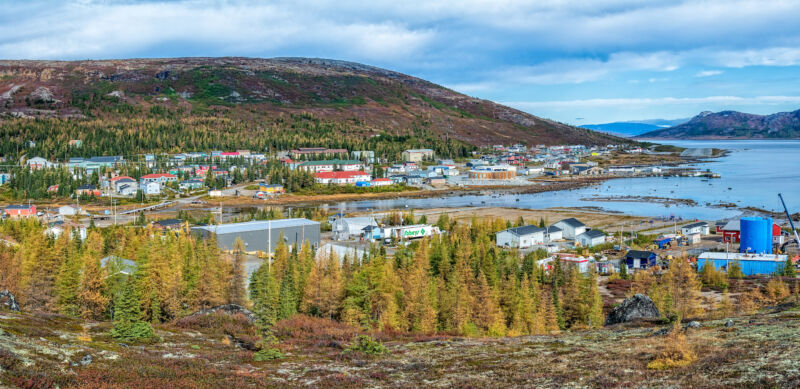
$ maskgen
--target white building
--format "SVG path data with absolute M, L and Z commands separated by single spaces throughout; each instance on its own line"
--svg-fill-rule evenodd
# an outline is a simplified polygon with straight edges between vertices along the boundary
M 557 241 L 563 239 L 563 233 L 562 229 L 554 225 L 547 227 L 545 239 L 549 242 Z
M 601 244 L 605 243 L 606 235 L 600 231 L 596 230 L 588 230 L 578 235 L 575 239 L 576 243 L 580 243 L 584 247 L 592 247 Z
M 681 233 L 687 236 L 696 234 L 707 235 L 711 232 L 710 231 L 709 224 L 706 222 L 695 222 L 681 227 Z
M 532 225 L 517 227 L 498 232 L 496 236 L 496 245 L 501 247 L 522 248 L 527 248 L 531 246 L 544 244 L 545 240 L 545 229 Z
M 431 149 L 410 149 L 402 152 L 403 161 L 414 162 L 420 162 L 424 160 L 432 160 L 434 157 L 434 151 Z
M 58 214 L 62 216 L 72 216 L 77 215 L 78 211 L 76 208 L 68 205 L 66 205 L 58 208 Z
M 335 238 L 339 240 L 343 239 L 347 239 L 351 236 L 360 236 L 362 233 L 364 228 L 368 226 L 378 227 L 378 224 L 373 217 L 342 217 L 334 220 L 332 224 L 332 229 Z
M 575 239 L 579 235 L 587 231 L 587 227 L 581 222 L 574 218 L 569 218 L 560 221 L 554 224 L 554 225 L 562 230 L 562 234 L 563 238 L 568 239 Z
M 146 195 L 157 195 L 161 194 L 161 184 L 158 182 L 146 182 L 142 187 L 142 189 Z

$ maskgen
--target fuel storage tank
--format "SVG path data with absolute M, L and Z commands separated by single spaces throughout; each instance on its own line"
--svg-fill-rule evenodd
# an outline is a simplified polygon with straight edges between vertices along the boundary
M 771 218 L 751 217 L 744 217 L 740 219 L 740 252 L 745 253 L 772 254 L 772 231 L 773 223 Z

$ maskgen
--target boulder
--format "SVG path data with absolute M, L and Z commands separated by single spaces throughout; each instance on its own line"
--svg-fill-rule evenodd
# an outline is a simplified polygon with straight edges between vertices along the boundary
M 606 325 L 610 325 L 629 322 L 646 319 L 657 319 L 661 316 L 659 311 L 653 302 L 648 296 L 641 294 L 638 294 L 626 299 L 609 313 L 606 320 Z
M 12 293 L 7 290 L 2 290 L 0 293 L 0 304 L 7 306 L 9 310 L 19 312 L 20 308 L 15 297 Z
M 249 321 L 247 322 L 254 323 L 256 320 L 256 315 L 251 311 L 239 305 L 233 304 L 228 304 L 201 310 L 194 313 L 187 317 L 192 317 L 204 315 L 208 315 L 213 313 L 228 314 L 228 315 L 241 314 Z
M 724 325 L 726 327 L 732 327 L 734 325 L 734 321 L 732 319 L 728 319 Z
M 702 327 L 702 324 L 700 322 L 696 321 L 689 321 L 684 327 L 685 329 L 692 328 L 698 328 Z

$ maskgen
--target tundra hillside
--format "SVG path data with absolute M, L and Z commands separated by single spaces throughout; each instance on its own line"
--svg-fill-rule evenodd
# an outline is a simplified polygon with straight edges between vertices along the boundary
M 25 150 L 31 155 L 60 158 L 76 153 L 87 155 L 129 154 L 215 148 L 228 149 L 244 148 L 258 150 L 304 146 L 325 146 L 352 149 L 371 149 L 388 156 L 405 148 L 424 145 L 444 156 L 464 153 L 464 148 L 479 145 L 523 143 L 536 144 L 620 144 L 625 140 L 544 119 L 488 101 L 469 97 L 421 79 L 365 65 L 333 60 L 298 58 L 255 59 L 245 58 L 179 58 L 94 61 L 0 61 L 0 130 L 4 141 L 0 148 L 0 154 L 10 156 Z M 69 139 L 83 139 L 84 146 L 78 151 L 69 148 Z

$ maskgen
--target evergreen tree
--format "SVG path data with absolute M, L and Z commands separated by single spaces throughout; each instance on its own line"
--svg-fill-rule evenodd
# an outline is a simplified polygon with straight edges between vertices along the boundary
M 227 292 L 227 300 L 229 304 L 234 304 L 242 306 L 246 306 L 246 293 L 245 282 L 246 278 L 245 271 L 245 265 L 244 242 L 239 238 L 237 238 L 234 243 L 233 250 L 234 251 L 230 267 L 229 268 L 229 286 Z
M 280 320 L 289 318 L 297 312 L 297 301 L 295 289 L 296 288 L 294 278 L 294 261 L 290 260 L 287 268 L 285 269 L 283 277 L 281 279 L 278 298 L 278 312 L 277 319 Z
M 120 341 L 128 342 L 133 341 L 150 339 L 154 337 L 153 327 L 147 321 L 143 320 L 142 313 L 140 309 L 139 297 L 137 292 L 136 281 L 136 277 L 130 278 L 124 289 L 122 295 L 117 298 L 114 305 L 114 326 L 111 332 L 112 337 Z
M 86 320 L 101 320 L 106 312 L 108 306 L 109 300 L 105 292 L 104 274 L 103 270 L 100 266 L 99 260 L 95 258 L 88 258 L 85 260 L 84 273 L 82 279 L 79 299 L 81 316 Z

